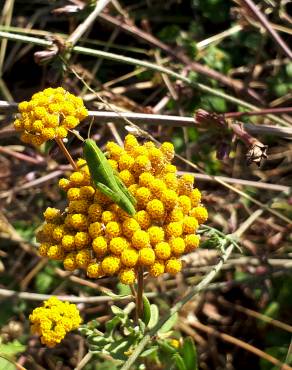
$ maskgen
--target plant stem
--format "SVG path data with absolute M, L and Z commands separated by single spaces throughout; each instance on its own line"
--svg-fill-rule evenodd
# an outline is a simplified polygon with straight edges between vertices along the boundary
M 78 168 L 75 162 L 68 151 L 63 142 L 62 139 L 58 138 L 55 138 L 55 140 L 58 145 L 69 162 L 75 171 L 78 171 Z

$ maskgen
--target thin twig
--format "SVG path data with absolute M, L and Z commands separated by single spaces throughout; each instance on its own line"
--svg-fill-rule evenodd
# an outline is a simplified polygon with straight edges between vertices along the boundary
M 69 44 L 73 47 L 79 40 L 82 36 L 89 28 L 93 23 L 102 10 L 106 7 L 110 0 L 98 0 L 94 9 L 89 15 L 74 31 L 68 38 L 65 42 Z
M 122 296 L 119 295 L 115 296 L 101 296 L 81 297 L 66 295 L 56 295 L 60 301 L 68 301 L 74 303 L 98 303 L 112 301 L 112 300 L 116 301 L 123 300 L 130 300 L 133 298 L 132 295 L 128 295 Z M 0 288 L 0 297 L 13 298 L 23 299 L 27 300 L 36 301 L 42 301 L 47 300 L 52 297 L 52 295 L 27 292 L 19 292 L 7 289 Z M 151 292 L 146 294 L 147 297 L 151 297 L 156 296 L 157 293 Z
M 288 57 L 292 60 L 292 52 L 283 40 L 273 28 L 265 16 L 258 8 L 254 3 L 252 0 L 241 0 L 244 4 L 253 14 L 262 25 L 267 31 L 269 33 L 276 43 Z

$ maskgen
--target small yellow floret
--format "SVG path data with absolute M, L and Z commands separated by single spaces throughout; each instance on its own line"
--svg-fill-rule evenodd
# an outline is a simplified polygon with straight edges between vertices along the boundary
M 58 220 L 60 218 L 61 212 L 59 209 L 55 208 L 48 207 L 44 213 L 43 214 L 46 221 L 50 221 L 54 222 L 54 220 Z
M 128 248 L 123 251 L 120 258 L 123 265 L 129 267 L 133 267 L 137 264 L 138 258 L 138 253 L 135 249 L 131 248 Z
M 194 234 L 197 229 L 199 225 L 197 219 L 195 217 L 187 216 L 186 216 L 183 221 L 183 231 L 187 234 Z
M 149 156 L 144 155 L 140 155 L 135 158 L 135 159 L 133 167 L 133 170 L 137 176 L 144 172 L 150 172 L 152 168 L 151 163 L 151 162 L 148 157 Z
M 77 200 L 81 199 L 80 192 L 80 188 L 74 187 L 70 187 L 72 188 L 68 189 L 67 193 L 67 197 L 69 201 Z
M 80 231 L 75 234 L 74 241 L 76 248 L 77 249 L 81 249 L 86 247 L 90 244 L 91 240 L 91 239 L 90 235 L 86 232 Z
M 102 214 L 101 221 L 102 219 L 102 223 L 106 225 L 108 223 L 112 221 L 117 221 L 118 219 L 116 213 L 115 213 L 111 211 L 104 211 Z
M 87 227 L 88 224 L 86 215 L 77 213 L 78 214 L 72 214 L 71 217 L 70 223 L 71 225 L 75 230 L 84 231 L 88 228 Z
M 50 246 L 50 244 L 46 243 L 42 243 L 38 248 L 38 252 L 40 256 L 46 257 L 47 255 L 48 250 Z
M 59 187 L 64 190 L 65 190 L 65 191 L 69 189 L 71 183 L 69 182 L 71 181 L 66 178 L 61 178 L 58 183 Z
M 108 249 L 107 242 L 105 238 L 106 237 L 101 236 L 97 236 L 92 242 L 92 246 L 93 250 L 98 258 L 101 257 L 102 257 L 107 253 Z
M 185 195 L 181 195 L 180 197 L 179 195 L 179 205 L 182 210 L 185 213 L 183 214 L 188 214 L 191 209 L 191 201 L 189 197 Z
M 112 239 L 112 238 L 120 236 L 122 232 L 122 228 L 120 223 L 114 221 L 110 221 L 106 226 L 105 231 L 108 238 Z
M 142 188 L 143 187 L 149 188 L 151 183 L 153 182 L 154 178 L 154 176 L 149 172 L 144 172 L 146 173 L 142 173 L 139 177 L 139 184 Z
M 153 264 L 155 260 L 155 254 L 152 248 L 143 248 L 139 250 L 139 264 L 143 266 L 149 266 Z
M 172 258 L 166 262 L 165 267 L 165 272 L 169 273 L 170 274 L 174 275 L 181 271 L 182 267 L 182 262 L 180 260 L 173 258 Z
M 104 258 L 101 264 L 103 272 L 107 275 L 113 275 L 117 273 L 119 271 L 121 264 L 120 258 L 119 258 L 115 256 L 108 256 Z
M 127 170 L 131 170 L 134 164 L 135 160 L 129 154 L 125 153 L 126 154 L 122 154 L 119 159 L 118 166 L 120 171 Z
M 163 192 L 161 196 L 161 200 L 163 203 L 165 207 L 165 208 L 169 210 L 174 208 L 178 203 L 178 196 L 174 190 L 168 189 L 167 190 Z
M 171 256 L 171 250 L 170 245 L 166 242 L 161 242 L 157 244 L 156 245 L 154 249 L 155 253 L 157 259 L 166 260 Z
M 175 153 L 173 144 L 169 142 L 164 142 L 161 146 L 160 148 L 161 152 L 165 155 L 166 159 L 170 162 L 174 157 L 174 155 Z
M 206 208 L 202 206 L 198 206 L 198 207 L 193 208 L 190 213 L 191 216 L 195 217 L 198 221 L 199 224 L 201 224 L 205 222 L 208 218 L 208 212 Z
M 123 149 L 117 144 L 113 142 L 108 142 L 106 146 L 107 152 L 109 153 L 110 157 L 110 159 L 115 159 L 113 160 L 119 161 L 120 156 L 123 154 Z
M 166 227 L 166 229 L 165 230 L 168 237 L 169 238 L 174 237 L 178 237 L 182 235 L 183 231 L 183 227 L 181 223 L 182 222 L 170 222 Z
M 147 204 L 150 200 L 152 196 L 151 192 L 148 188 L 144 187 L 141 187 L 137 189 L 135 194 L 135 198 L 137 202 L 139 207 L 146 207 Z
M 64 251 L 61 245 L 54 245 L 50 246 L 47 252 L 47 256 L 51 259 L 58 260 L 63 260 L 64 256 Z
M 128 285 L 130 285 L 134 283 L 136 278 L 136 275 L 134 269 L 128 268 L 124 269 L 122 269 L 119 274 L 119 278 L 121 283 Z
M 178 237 L 174 238 L 172 238 L 169 242 L 171 249 L 172 254 L 175 256 L 179 256 L 184 253 L 185 249 L 185 243 L 183 239 L 184 238 Z
M 133 184 L 135 183 L 135 179 L 131 172 L 128 170 L 124 170 L 119 173 L 119 177 L 126 187 L 128 187 Z
M 139 230 L 140 230 L 140 226 L 138 222 L 133 218 L 128 218 L 123 222 L 122 227 L 123 233 L 127 238 L 131 238 L 136 231 Z
M 116 238 L 112 238 L 109 245 L 110 251 L 115 255 L 120 255 L 123 251 L 129 247 L 129 243 L 125 238 L 119 237 L 114 237 Z
M 151 223 L 151 218 L 149 214 L 146 211 L 142 210 L 137 212 L 136 213 L 134 217 L 135 219 L 138 223 L 140 225 L 141 229 L 145 230 L 149 228 Z
M 78 213 L 87 214 L 87 209 L 88 211 L 89 205 L 90 203 L 86 200 L 75 200 L 69 202 L 68 213 Z
M 103 273 L 102 268 L 100 263 L 94 262 L 92 263 L 90 263 L 87 267 L 87 276 L 91 278 L 98 278 L 103 276 Z
M 81 187 L 80 188 L 80 198 L 83 199 L 87 200 L 91 200 L 95 193 L 95 189 L 91 186 L 83 186 Z
M 132 237 L 132 244 L 136 249 L 140 249 L 149 247 L 150 245 L 150 240 L 149 235 L 146 231 L 140 230 L 136 230 Z
M 72 252 L 67 254 L 63 261 L 63 265 L 65 269 L 65 270 L 69 271 L 73 271 L 77 268 L 76 259 L 76 252 Z
M 60 226 L 55 227 L 52 235 L 54 240 L 57 242 L 60 242 L 65 234 L 66 234 L 66 230 L 64 225 L 60 225 Z
M 76 255 L 76 263 L 79 268 L 83 268 L 83 269 L 87 267 L 90 261 L 91 257 L 91 253 L 90 249 L 83 249 L 79 251 L 78 252 Z
M 200 241 L 200 237 L 201 236 L 192 234 L 190 235 L 186 235 L 185 239 L 185 252 L 188 253 L 193 251 L 197 248 L 198 248 Z
M 150 214 L 151 218 L 155 220 L 159 220 L 163 219 L 165 210 L 164 207 L 163 203 L 159 200 L 157 199 L 152 199 L 147 205 L 146 209 L 149 214 Z
M 200 193 L 199 189 L 196 188 L 192 190 L 189 196 L 190 198 L 192 207 L 197 207 L 201 201 L 201 191 Z
M 91 204 L 88 209 L 88 216 L 90 221 L 93 222 L 100 221 L 103 210 L 101 206 L 101 205 L 94 203 L 95 204 Z
M 99 222 L 93 222 L 95 223 L 91 223 L 88 228 L 88 232 L 91 238 L 93 239 L 99 236 L 101 233 L 103 229 L 102 224 Z
M 75 239 L 74 235 L 72 235 L 66 234 L 68 235 L 64 235 L 61 242 L 63 247 L 65 251 L 71 251 L 75 249 Z
M 178 187 L 178 181 L 177 177 L 175 173 L 167 173 L 167 174 L 163 176 L 163 180 L 168 188 L 172 189 L 172 190 L 176 191 Z
M 163 274 L 165 269 L 164 263 L 161 261 L 155 261 L 153 265 L 150 266 L 149 271 L 150 275 L 154 277 L 157 277 Z
M 124 143 L 124 147 L 127 152 L 131 153 L 134 148 L 138 146 L 139 146 L 139 144 L 135 136 L 128 134 L 125 138 Z
M 152 245 L 155 245 L 160 242 L 164 241 L 164 236 L 165 234 L 163 228 L 158 226 L 152 226 L 147 230 L 148 236 L 149 234 L 150 241 Z

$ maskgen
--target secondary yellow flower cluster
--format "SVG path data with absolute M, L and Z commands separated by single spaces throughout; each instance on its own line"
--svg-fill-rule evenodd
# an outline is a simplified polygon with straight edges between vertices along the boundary
M 32 144 L 38 146 L 47 141 L 56 138 L 60 138 L 61 139 L 66 137 L 69 129 L 75 128 L 84 118 L 88 116 L 88 112 L 85 107 L 81 98 L 77 97 L 60 87 L 56 88 L 47 88 L 44 90 L 33 95 L 30 101 L 24 101 L 18 104 L 18 109 L 20 113 L 18 118 L 14 122 L 15 129 L 22 132 L 21 139 L 23 142 Z
M 108 142 L 106 149 L 109 156 L 109 162 L 137 201 L 136 212 L 133 218 L 91 185 L 89 171 L 84 159 L 79 159 L 77 163 L 79 170 L 72 173 L 69 178 L 64 178 L 59 181 L 59 186 L 67 192 L 68 206 L 64 212 L 54 208 L 49 208 L 44 212 L 45 222 L 37 237 L 40 243 L 39 253 L 52 259 L 62 260 L 66 270 L 85 269 L 89 278 L 97 278 L 106 275 L 118 275 L 122 283 L 131 284 L 135 281 L 138 268 L 143 267 L 151 276 L 156 277 L 166 272 L 172 274 L 178 273 L 182 267 L 180 256 L 190 252 L 198 247 L 200 238 L 195 233 L 201 223 L 205 222 L 208 216 L 207 210 L 201 204 L 201 193 L 197 188 L 193 188 L 194 179 L 191 175 L 176 176 L 176 166 L 171 164 L 174 154 L 174 147 L 170 142 L 164 142 L 159 149 L 150 141 L 141 146 L 133 135 L 126 135 L 123 149 L 113 142 Z
M 78 328 L 82 320 L 79 314 L 79 312 L 75 304 L 71 304 L 68 302 L 61 302 L 57 297 L 52 297 L 43 303 L 43 307 L 39 307 L 33 310 L 29 317 L 31 324 L 31 332 L 40 336 L 41 342 L 49 347 L 53 347 L 61 341 L 69 331 L 73 330 Z

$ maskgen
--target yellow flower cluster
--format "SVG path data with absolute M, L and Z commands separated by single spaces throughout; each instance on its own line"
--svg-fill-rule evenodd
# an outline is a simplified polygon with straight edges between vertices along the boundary
M 39 307 L 33 310 L 29 317 L 31 324 L 31 332 L 40 336 L 41 342 L 49 347 L 53 347 L 62 341 L 66 334 L 70 331 L 78 328 L 82 320 L 79 314 L 79 312 L 75 304 L 71 304 L 68 302 L 61 302 L 57 297 L 51 297 L 50 299 L 44 302 L 43 307 Z
M 151 276 L 156 277 L 164 273 L 176 274 L 183 268 L 180 258 L 183 254 L 191 252 L 198 247 L 200 239 L 195 233 L 201 223 L 205 222 L 208 216 L 207 210 L 201 204 L 201 193 L 197 188 L 193 188 L 194 178 L 187 174 L 180 177 L 176 176 L 176 167 L 170 163 L 174 156 L 174 147 L 170 142 L 163 143 L 159 149 L 150 141 L 140 145 L 133 135 L 126 135 L 123 149 L 113 142 L 109 142 L 106 148 L 110 158 L 109 162 L 118 172 L 120 177 L 137 201 L 136 214 L 132 218 L 110 199 L 92 187 L 88 168 L 84 159 L 77 160 L 78 171 L 72 173 L 69 178 L 60 179 L 59 186 L 67 192 L 68 206 L 63 213 L 56 208 L 49 208 L 44 212 L 45 222 L 38 234 L 38 241 L 42 243 L 39 248 L 39 253 L 52 259 L 62 260 L 66 270 L 85 269 L 89 278 L 96 278 L 108 275 L 118 275 L 122 283 L 131 284 L 135 281 L 138 268 L 143 267 Z
M 60 87 L 56 88 L 47 88 L 44 90 L 33 95 L 30 101 L 24 101 L 18 104 L 18 109 L 20 113 L 14 122 L 15 129 L 22 132 L 21 139 L 23 142 L 32 144 L 38 146 L 47 141 L 56 138 L 64 139 L 68 134 L 68 130 L 75 128 L 84 118 L 88 116 L 88 112 L 85 107 L 81 98 L 77 97 Z

